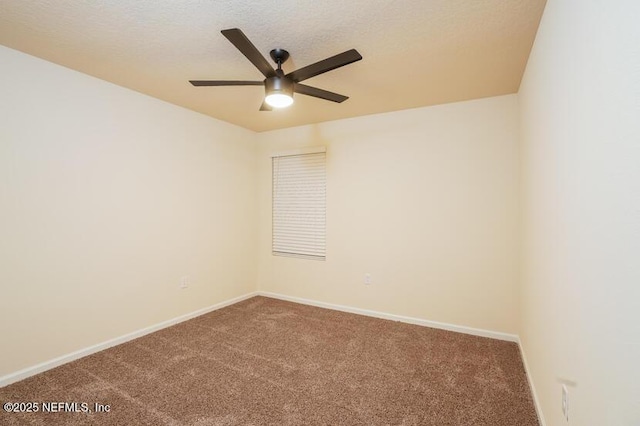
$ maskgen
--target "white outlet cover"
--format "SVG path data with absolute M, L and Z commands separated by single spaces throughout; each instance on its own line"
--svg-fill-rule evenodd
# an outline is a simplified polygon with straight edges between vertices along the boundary
M 364 276 L 364 284 L 366 285 L 370 285 L 372 281 L 371 274 L 367 273 Z
M 190 277 L 188 276 L 182 276 L 180 280 L 180 288 L 184 289 L 187 288 L 188 288 L 190 281 Z

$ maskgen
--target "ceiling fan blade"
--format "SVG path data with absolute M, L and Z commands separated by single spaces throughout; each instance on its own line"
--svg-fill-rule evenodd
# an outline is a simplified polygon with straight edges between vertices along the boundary
M 265 102 L 267 101 L 263 101 L 263 102 L 259 110 L 262 111 L 272 111 L 272 107 Z
M 240 29 L 235 28 L 231 29 L 223 30 L 220 32 L 242 53 L 252 62 L 265 77 L 271 77 L 276 75 L 275 71 L 270 64 L 245 35 Z
M 332 70 L 349 64 L 361 60 L 362 56 L 354 49 L 342 53 L 315 63 L 302 68 L 287 74 L 287 77 L 290 77 L 296 83 Z
M 194 86 L 263 86 L 265 82 L 261 81 L 220 81 L 216 80 L 212 81 L 204 80 L 190 80 L 189 82 Z
M 301 94 L 310 96 L 339 103 L 343 102 L 349 98 L 343 95 L 317 88 L 298 83 L 294 84 L 294 91 Z

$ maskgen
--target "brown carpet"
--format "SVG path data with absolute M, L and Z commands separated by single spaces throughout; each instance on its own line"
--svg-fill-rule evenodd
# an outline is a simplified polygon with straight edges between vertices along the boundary
M 412 425 L 537 426 L 538 424 L 517 344 L 323 309 L 262 297 L 250 299 L 84 358 L 0 389 L 0 402 L 39 402 L 39 413 L 8 413 L 0 408 L 0 424 L 183 425 Z M 42 412 L 43 402 L 85 402 L 92 411 L 96 402 L 111 405 L 108 413 Z

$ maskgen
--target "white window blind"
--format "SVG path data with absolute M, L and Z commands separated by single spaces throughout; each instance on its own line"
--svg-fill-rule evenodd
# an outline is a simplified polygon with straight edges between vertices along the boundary
M 321 260 L 325 260 L 326 194 L 326 172 L 325 163 L 326 157 L 324 152 L 276 156 L 272 157 L 273 195 L 273 223 L 272 250 L 274 255 L 293 256 Z

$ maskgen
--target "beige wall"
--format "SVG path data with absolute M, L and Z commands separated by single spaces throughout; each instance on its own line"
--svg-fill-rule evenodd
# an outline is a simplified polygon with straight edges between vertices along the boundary
M 515 95 L 382 114 L 258 134 L 260 215 L 259 286 L 261 290 L 348 306 L 502 332 L 516 333 L 518 321 L 517 267 L 518 253 L 518 191 L 517 104 Z M 271 256 L 271 153 L 304 146 L 327 146 L 327 258 L 326 262 Z M 372 275 L 373 284 L 365 286 L 362 279 L 366 272 Z
M 640 205 L 640 28 L 640 3 L 636 1 L 548 1 L 519 94 L 523 168 L 523 278 L 521 339 L 548 426 L 566 425 L 561 412 L 561 383 L 569 383 L 570 426 L 634 426 L 640 424 Z
M 256 209 L 254 133 L 139 94 L 0 46 L 0 210 L 0 376 L 255 290 Z M 179 278 L 190 274 L 191 287 L 180 291 Z

